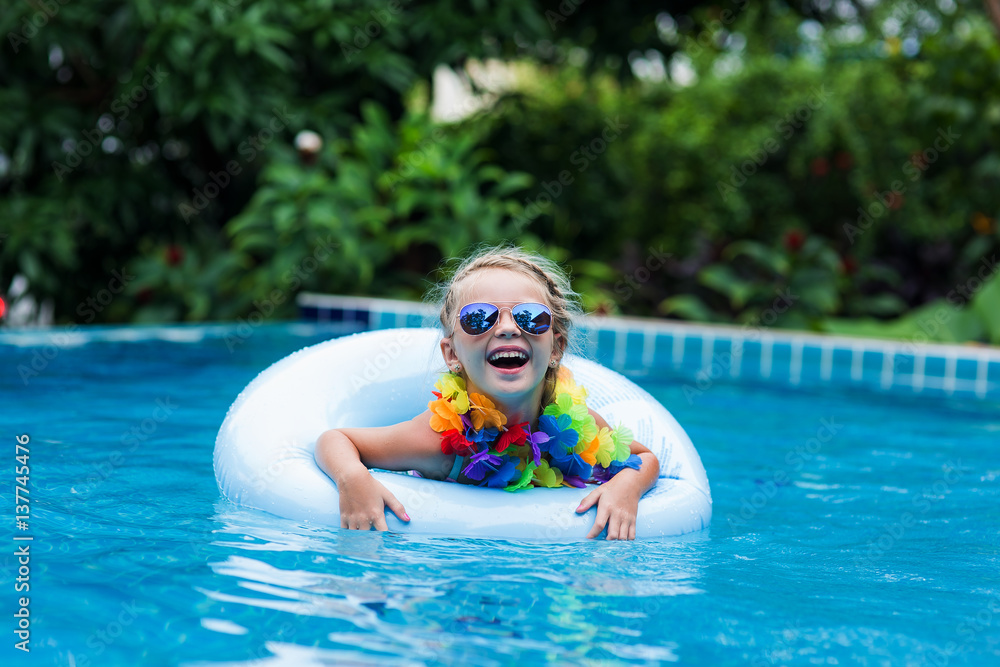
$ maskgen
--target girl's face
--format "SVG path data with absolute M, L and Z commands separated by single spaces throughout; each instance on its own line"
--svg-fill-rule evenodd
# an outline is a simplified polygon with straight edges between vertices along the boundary
M 441 341 L 443 357 L 451 370 L 457 362 L 461 364 L 469 385 L 469 391 L 477 391 L 506 402 L 524 399 L 540 387 L 551 360 L 559 360 L 564 344 L 551 328 L 540 335 L 527 334 L 516 325 L 509 309 L 500 312 L 496 325 L 484 334 L 473 336 L 465 332 L 458 323 L 458 312 L 451 324 L 453 335 Z M 521 303 L 541 303 L 551 308 L 546 292 L 537 281 L 522 273 L 506 269 L 493 268 L 477 271 L 459 285 L 459 311 L 465 304 L 481 302 L 491 303 L 500 308 L 510 308 Z M 501 360 L 497 355 L 504 352 L 511 353 Z M 526 359 L 521 359 L 517 353 L 523 354 Z

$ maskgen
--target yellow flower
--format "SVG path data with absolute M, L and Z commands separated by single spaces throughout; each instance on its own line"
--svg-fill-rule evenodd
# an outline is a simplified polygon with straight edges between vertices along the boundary
M 432 412 L 430 420 L 430 425 L 432 429 L 438 432 L 443 432 L 451 429 L 455 429 L 462 433 L 464 429 L 461 419 L 455 411 L 453 404 L 446 399 L 443 398 L 428 402 L 428 407 Z
M 458 413 L 463 414 L 469 411 L 469 399 L 466 389 L 465 381 L 462 377 L 452 373 L 447 373 L 442 375 L 435 384 L 435 388 L 440 392 L 443 398 L 452 400 Z
M 563 477 L 562 471 L 557 468 L 550 467 L 548 461 L 543 459 L 538 467 L 534 471 L 534 480 L 544 487 L 553 488 L 558 487 L 562 485 Z
M 599 443 L 597 451 L 595 455 L 596 461 L 601 465 L 605 467 L 609 467 L 612 460 L 614 460 L 615 446 L 610 428 L 601 428 L 596 439 Z
M 560 367 L 557 377 L 555 388 L 556 397 L 562 394 L 568 394 L 573 403 L 578 404 L 584 404 L 588 391 L 581 385 L 576 384 L 571 371 L 564 367 Z

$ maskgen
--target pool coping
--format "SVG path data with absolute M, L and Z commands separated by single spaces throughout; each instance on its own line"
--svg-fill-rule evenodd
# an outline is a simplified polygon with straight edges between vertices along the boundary
M 734 325 L 706 324 L 648 318 L 587 315 L 575 322 L 583 335 L 582 354 L 616 370 L 634 375 L 665 374 L 688 380 L 690 392 L 703 392 L 717 380 L 740 379 L 797 387 L 833 385 L 863 388 L 876 391 L 1000 401 L 1000 348 L 993 347 L 878 339 Z M 370 329 L 430 326 L 436 325 L 436 309 L 428 304 L 391 299 L 310 293 L 306 292 L 297 296 L 301 318 L 307 321 L 350 323 Z

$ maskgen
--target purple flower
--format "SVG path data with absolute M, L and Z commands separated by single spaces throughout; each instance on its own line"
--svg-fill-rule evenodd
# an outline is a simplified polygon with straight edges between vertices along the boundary
M 550 438 L 549 435 L 541 431 L 531 432 L 529 428 L 529 434 L 527 438 L 527 444 L 531 445 L 533 456 L 533 461 L 536 465 L 540 465 L 540 457 L 541 455 L 540 446 L 548 442 Z
M 495 472 L 503 461 L 504 457 L 490 453 L 488 449 L 484 450 L 473 455 L 470 459 L 470 463 L 463 469 L 463 473 L 471 479 L 478 480 L 482 480 L 487 473 Z

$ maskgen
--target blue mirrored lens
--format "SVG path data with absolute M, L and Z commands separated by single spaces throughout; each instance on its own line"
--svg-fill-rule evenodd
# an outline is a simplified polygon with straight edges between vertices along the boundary
M 551 325 L 551 313 L 548 308 L 541 304 L 526 303 L 516 306 L 512 311 L 513 318 L 518 327 L 527 333 L 535 335 L 540 335 L 549 329 Z
M 461 309 L 459 316 L 459 322 L 463 330 L 467 333 L 474 336 L 483 334 L 493 328 L 498 321 L 500 310 L 492 304 L 484 303 L 473 303 L 465 306 Z M 551 312 L 544 304 L 530 303 L 523 303 L 516 306 L 511 310 L 512 316 L 517 326 L 526 333 L 534 335 L 539 335 L 547 331 L 551 325 Z
M 464 306 L 460 312 L 459 321 L 461 326 L 465 332 L 471 335 L 480 335 L 488 331 L 495 325 L 498 320 L 499 310 L 491 304 L 483 303 L 475 303 Z

